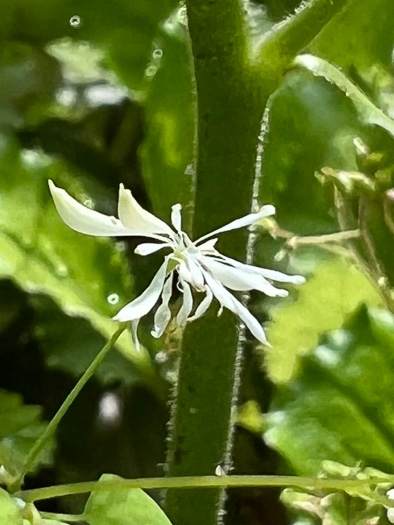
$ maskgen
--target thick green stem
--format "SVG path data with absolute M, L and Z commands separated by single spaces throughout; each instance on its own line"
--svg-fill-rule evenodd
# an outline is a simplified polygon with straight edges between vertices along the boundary
M 26 458 L 23 470 L 18 485 L 21 485 L 26 474 L 35 463 L 42 451 L 54 434 L 60 422 L 85 385 L 96 371 L 108 353 L 114 346 L 120 336 L 127 327 L 123 324 L 114 334 L 101 350 L 86 370 L 54 416 L 44 431 L 34 444 Z
M 251 208 L 257 145 L 262 119 L 269 96 L 277 86 L 278 70 L 282 74 L 297 52 L 314 37 L 346 0 L 324 0 L 325 7 L 335 4 L 322 16 L 321 8 L 314 7 L 308 19 L 303 11 L 301 21 L 284 24 L 285 30 L 277 28 L 261 47 L 264 60 L 256 62 L 252 56 L 252 46 L 244 21 L 243 0 L 186 0 L 198 98 L 198 145 L 196 199 L 193 234 L 195 238 L 249 212 Z M 169 476 L 189 476 L 212 475 L 218 466 L 226 473 L 230 471 L 234 415 L 237 398 L 243 347 L 236 317 L 226 312 L 218 319 L 212 310 L 204 319 L 191 325 L 184 334 L 178 383 L 170 428 L 168 471 Z M 224 498 L 221 484 L 217 490 L 167 491 L 166 509 L 173 525 L 214 525 L 222 522 Z M 247 258 L 247 231 L 238 231 L 222 236 L 219 251 L 243 261 Z M 279 64 L 272 69 L 266 67 L 268 62 L 274 64 L 277 59 Z M 304 35 L 306 22 L 312 26 Z M 318 0 L 312 5 L 321 6 L 322 2 Z
M 95 492 L 115 491 L 127 488 L 131 489 L 138 488 L 146 490 L 153 489 L 166 489 L 170 488 L 189 489 L 199 487 L 205 490 L 215 487 L 223 488 L 228 487 L 238 488 L 253 487 L 295 487 L 316 490 L 351 491 L 354 496 L 358 488 L 362 489 L 380 484 L 394 483 L 394 476 L 385 476 L 380 478 L 362 479 L 329 479 L 292 476 L 276 476 L 263 475 L 259 476 L 227 476 L 219 477 L 215 476 L 197 477 L 159 478 L 125 479 L 74 483 L 22 491 L 14 495 L 28 503 L 71 495 Z M 385 498 L 385 504 L 394 506 L 394 502 Z
M 196 203 L 194 219 L 194 239 L 250 211 L 257 138 L 266 101 L 257 72 L 248 64 L 247 45 L 241 2 L 237 0 L 187 0 L 187 5 L 198 97 L 198 146 Z M 218 464 L 227 472 L 229 468 L 232 427 L 232 412 L 235 402 L 240 365 L 237 319 L 227 311 L 219 318 L 212 312 L 200 322 L 193 323 L 186 332 L 183 340 L 181 363 L 171 426 L 168 462 L 168 475 L 176 476 L 213 475 Z M 218 522 L 222 509 L 222 489 L 215 490 L 167 491 L 166 509 L 173 525 L 213 525 Z M 220 251 L 245 261 L 247 232 L 238 232 L 221 238 Z

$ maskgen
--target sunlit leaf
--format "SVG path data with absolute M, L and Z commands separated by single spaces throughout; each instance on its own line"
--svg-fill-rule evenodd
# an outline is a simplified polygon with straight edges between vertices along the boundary
M 72 183 L 70 174 L 64 165 L 34 151 L 26 150 L 19 154 L 11 144 L 3 149 L 1 157 L 1 170 L 13 176 L 1 178 L 0 185 L 2 205 L 0 209 L 0 276 L 10 278 L 28 293 L 46 293 L 69 315 L 82 317 L 89 320 L 93 327 L 107 338 L 115 332 L 117 324 L 110 319 L 132 296 L 130 275 L 124 254 L 115 244 L 105 239 L 98 239 L 80 235 L 66 227 L 58 216 L 49 193 L 47 183 L 48 178 L 54 178 L 60 186 L 73 187 L 82 201 L 92 202 L 79 184 Z M 134 352 L 129 335 L 124 333 L 118 345 L 129 358 L 143 365 L 145 356 Z
M 339 330 L 330 333 L 324 338 L 311 355 L 304 358 L 298 376 L 286 386 L 279 388 L 274 398 L 267 421 L 268 429 L 265 434 L 267 444 L 279 451 L 298 474 L 317 474 L 323 460 L 333 460 L 354 467 L 360 463 L 392 473 L 394 459 L 394 421 L 392 417 L 394 406 L 392 391 L 394 372 L 394 349 L 392 337 L 394 330 L 394 317 L 386 311 L 362 308 Z
M 272 319 L 267 331 L 269 340 L 273 348 L 267 352 L 267 370 L 272 380 L 276 382 L 287 382 L 296 371 L 299 357 L 316 347 L 321 335 L 330 330 L 340 328 L 347 317 L 359 305 L 365 303 L 372 305 L 380 304 L 382 300 L 378 292 L 365 275 L 348 261 L 340 258 L 335 258 L 317 266 L 312 276 L 308 278 L 306 283 L 298 289 L 298 298 L 294 301 L 281 302 L 271 313 Z
M 150 497 L 141 489 L 124 489 L 120 488 L 117 490 L 92 492 L 85 509 L 84 516 L 89 525 L 171 525 L 171 523 L 154 500 Z M 105 481 L 122 479 L 114 475 L 104 474 L 99 481 Z
M 0 525 L 22 525 L 22 518 L 18 509 L 15 503 L 7 492 L 0 488 Z
M 42 433 L 46 425 L 41 419 L 41 407 L 33 405 L 24 405 L 20 395 L 0 390 L 0 462 L 10 474 L 12 476 L 19 472 L 24 463 L 24 459 L 36 440 Z M 45 453 L 39 457 L 39 462 L 33 466 L 36 467 L 40 464 L 47 464 L 51 461 L 52 443 L 45 449 Z

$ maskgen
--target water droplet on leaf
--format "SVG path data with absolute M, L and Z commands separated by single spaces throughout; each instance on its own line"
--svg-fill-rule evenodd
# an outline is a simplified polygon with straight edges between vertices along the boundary
M 111 293 L 113 294 L 108 295 L 107 300 L 108 303 L 112 305 L 114 305 L 118 303 L 120 298 L 119 299 L 119 295 L 115 293 Z
M 70 25 L 74 28 L 78 28 L 80 27 L 82 22 L 80 16 L 76 15 L 75 15 L 71 17 L 69 21 Z

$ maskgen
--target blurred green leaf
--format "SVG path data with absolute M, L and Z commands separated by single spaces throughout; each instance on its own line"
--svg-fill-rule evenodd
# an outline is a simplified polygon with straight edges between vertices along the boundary
M 0 33 L 9 38 L 32 41 L 41 45 L 54 40 L 70 37 L 76 40 L 89 41 L 103 48 L 109 64 L 129 87 L 140 90 L 143 84 L 145 70 L 152 48 L 152 43 L 156 35 L 158 26 L 178 4 L 178 0 L 145 0 L 137 2 L 130 2 L 126 0 L 116 0 L 110 3 L 102 0 L 72 0 L 65 2 L 58 0 L 33 0 L 27 4 L 22 0 L 5 0 L 4 11 L 6 15 L 0 25 Z
M 304 358 L 297 378 L 277 391 L 267 418 L 268 428 L 264 436 L 266 443 L 280 452 L 297 474 L 315 475 L 319 470 L 322 461 L 327 459 L 352 466 L 358 465 L 360 461 L 367 465 L 389 472 L 393 472 L 394 454 L 394 402 L 392 391 L 394 372 L 394 316 L 387 311 L 376 309 L 368 310 L 364 307 L 358 310 L 343 328 L 328 334 L 311 355 Z
M 157 214 L 168 221 L 172 204 L 179 203 L 183 205 L 183 216 L 185 229 L 190 231 L 194 180 L 193 152 L 195 145 L 195 97 L 192 74 L 191 57 L 186 27 L 174 16 L 163 25 L 158 40 L 158 46 L 153 54 L 157 56 L 156 63 L 158 69 L 150 84 L 146 102 L 147 135 L 141 149 L 142 169 L 154 210 Z
M 11 497 L 7 492 L 0 488 L 0 525 L 22 525 L 22 518 L 18 509 Z
M 317 76 L 321 76 L 341 90 L 354 104 L 362 121 L 368 124 L 379 126 L 389 132 L 392 137 L 394 137 L 394 120 L 389 117 L 380 109 L 355 85 L 338 69 L 327 61 L 312 55 L 301 55 L 294 60 L 294 65 L 306 68 Z
M 392 29 L 392 23 L 394 15 L 394 5 L 392 0 L 358 0 L 350 2 L 349 6 L 333 19 L 321 32 L 313 42 L 312 47 L 313 52 L 331 61 L 340 66 L 365 66 L 373 63 L 380 62 L 388 66 L 391 64 L 391 58 L 394 41 L 394 33 Z
M 119 490 L 98 492 L 92 492 L 85 509 L 84 516 L 90 525 L 171 525 L 171 523 L 157 504 L 142 489 L 120 489 Z M 100 479 L 100 481 L 122 479 L 117 476 L 105 474 Z
M 19 128 L 25 123 L 25 114 L 34 104 L 47 99 L 60 84 L 61 77 L 57 62 L 40 50 L 23 43 L 10 42 L 1 45 L 0 52 L 0 130 L 6 130 L 10 128 Z
M 54 207 L 47 185 L 48 178 L 52 178 L 61 186 L 73 190 L 83 202 L 92 204 L 91 199 L 71 175 L 65 165 L 33 150 L 25 150 L 20 153 L 13 145 L 3 144 L 0 156 L 1 170 L 13 176 L 2 178 L 0 182 L 1 205 L 0 212 L 0 276 L 10 278 L 28 293 L 46 293 L 69 315 L 87 318 L 94 328 L 107 338 L 115 332 L 117 324 L 110 319 L 132 297 L 131 279 L 122 246 L 104 239 L 96 239 L 78 234 L 63 224 Z M 149 364 L 144 353 L 137 354 L 133 348 L 129 334 L 123 333 L 118 345 L 128 358 L 143 366 Z
M 300 356 L 315 348 L 321 335 L 330 330 L 340 328 L 348 316 L 359 305 L 365 303 L 372 306 L 381 304 L 382 300 L 378 292 L 365 275 L 348 261 L 340 258 L 334 258 L 317 266 L 312 277 L 308 278 L 306 283 L 298 289 L 298 298 L 294 301 L 283 301 L 271 311 L 272 320 L 268 327 L 268 339 L 273 347 L 266 355 L 266 367 L 272 381 L 280 383 L 288 381 L 296 371 Z
M 277 219 L 280 225 L 299 234 L 327 233 L 337 229 L 333 211 L 332 189 L 321 185 L 314 176 L 315 172 L 326 166 L 344 170 L 357 170 L 353 140 L 359 136 L 368 144 L 368 137 L 357 116 L 354 106 L 340 91 L 321 78 L 315 78 L 306 71 L 293 70 L 285 79 L 280 89 L 276 92 L 271 101 L 270 122 L 264 154 L 264 173 L 261 188 L 261 198 L 266 202 L 273 202 L 277 208 Z
M 35 330 L 35 335 L 41 346 L 47 366 L 79 376 L 87 369 L 105 343 L 104 337 L 92 328 L 89 322 L 84 319 L 67 316 L 55 303 L 43 295 L 33 296 L 31 302 L 34 308 L 35 316 L 34 322 Z M 106 384 L 120 380 L 124 383 L 130 384 L 136 380 L 136 370 L 121 352 L 110 352 L 95 374 L 98 379 Z
M 7 472 L 12 476 L 19 472 L 23 465 L 25 457 L 36 440 L 41 434 L 46 426 L 41 420 L 41 407 L 33 405 L 24 405 L 20 395 L 0 390 L 0 465 L 3 465 Z M 40 455 L 39 464 L 47 464 L 51 462 L 52 448 L 52 443 L 44 451 L 44 455 Z M 34 467 L 38 467 L 37 463 Z

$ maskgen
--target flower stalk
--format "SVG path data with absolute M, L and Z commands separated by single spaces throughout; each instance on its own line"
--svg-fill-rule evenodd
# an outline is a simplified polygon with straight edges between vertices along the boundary
M 120 336 L 126 328 L 126 325 L 122 324 L 111 338 L 104 346 L 86 370 L 54 416 L 44 431 L 35 443 L 27 456 L 22 473 L 16 485 L 17 488 L 21 486 L 25 476 L 36 462 L 40 454 L 56 431 L 59 424 L 68 410 L 88 381 L 94 374 L 109 352 L 114 346 Z

